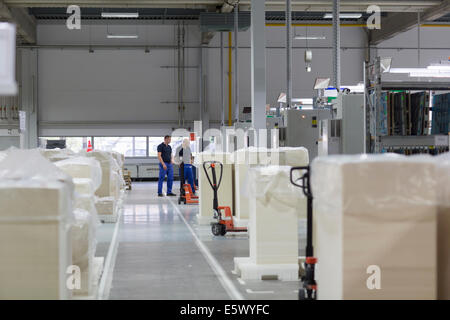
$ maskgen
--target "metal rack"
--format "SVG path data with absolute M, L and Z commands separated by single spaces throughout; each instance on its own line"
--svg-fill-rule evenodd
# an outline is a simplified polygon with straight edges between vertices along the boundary
M 377 120 L 378 111 L 381 110 L 381 96 L 383 91 L 388 90 L 412 90 L 435 91 L 450 91 L 450 82 L 396 81 L 382 81 L 382 62 L 379 56 L 373 63 L 364 63 L 365 104 L 366 120 L 366 128 L 365 132 L 366 150 L 367 153 L 381 153 L 384 149 L 407 148 L 427 148 L 430 150 L 448 150 L 449 144 L 449 136 L 442 135 L 432 136 L 434 135 L 412 136 L 388 136 L 380 135 Z M 375 98 L 372 102 L 370 98 L 372 93 L 375 93 Z

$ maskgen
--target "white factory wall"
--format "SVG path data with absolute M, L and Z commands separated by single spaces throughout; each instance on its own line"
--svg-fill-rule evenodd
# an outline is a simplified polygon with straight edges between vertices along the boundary
M 95 53 L 89 53 L 87 48 L 39 48 L 39 108 L 40 132 L 42 136 L 57 135 L 162 135 L 178 123 L 176 104 L 163 104 L 162 101 L 176 101 L 176 69 L 161 69 L 165 65 L 176 65 L 176 49 L 154 49 L 148 54 L 142 49 L 107 48 L 95 49 Z M 82 23 L 82 30 L 69 30 L 60 22 L 49 21 L 38 25 L 38 45 L 45 45 L 173 45 L 177 43 L 174 24 L 150 24 L 143 22 L 136 27 L 128 25 L 124 22 L 119 25 L 109 26 L 96 22 Z M 314 96 L 313 83 L 316 77 L 332 77 L 332 31 L 330 27 L 308 27 L 308 35 L 325 35 L 327 40 L 310 40 L 307 46 L 313 50 L 312 73 L 305 72 L 304 53 L 306 45 L 306 40 L 293 40 L 293 96 L 305 98 Z M 267 103 L 275 104 L 279 93 L 283 91 L 286 81 L 285 46 L 285 27 L 266 27 Z M 363 81 L 363 63 L 365 52 L 366 34 L 362 28 L 342 27 L 342 84 L 351 85 Z M 221 118 L 219 34 L 216 34 L 209 45 L 207 79 L 207 104 L 212 125 L 216 127 Z M 417 32 L 412 30 L 381 44 L 377 54 L 394 57 L 394 66 L 411 66 L 417 59 L 417 49 L 394 50 L 390 47 L 417 48 Z M 251 105 L 250 91 L 251 87 L 250 62 L 250 30 L 239 33 L 239 97 L 241 107 Z M 448 47 L 448 28 L 422 28 L 422 46 L 429 48 Z M 187 25 L 187 45 L 191 47 L 186 49 L 187 65 L 197 66 L 199 62 L 200 31 L 196 24 Z M 199 69 L 186 69 L 186 101 L 199 102 Z M 423 64 L 449 56 L 448 50 L 422 49 Z M 186 120 L 200 119 L 199 104 L 187 104 Z M 138 33 L 139 39 L 106 39 L 107 31 L 111 33 L 124 34 Z M 305 36 L 306 27 L 296 27 L 292 33 Z M 224 49 L 225 76 L 227 72 L 228 50 Z M 225 96 L 227 107 L 228 81 L 225 77 Z M 228 37 L 224 33 L 224 42 L 227 47 Z

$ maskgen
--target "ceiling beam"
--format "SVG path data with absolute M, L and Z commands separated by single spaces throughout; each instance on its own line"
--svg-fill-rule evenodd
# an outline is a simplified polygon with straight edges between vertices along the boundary
M 4 2 L 0 0 L 0 19 L 6 21 L 15 23 L 17 28 L 17 34 L 27 43 L 32 44 L 36 43 L 36 23 L 35 18 L 29 15 L 25 8 L 9 8 Z
M 396 14 L 391 14 L 386 17 L 381 19 L 381 29 L 370 31 L 370 45 L 376 45 L 383 41 L 393 37 L 398 34 L 411 29 L 417 25 L 419 20 L 417 13 L 394 13 Z M 450 0 L 443 0 L 440 4 L 426 10 L 420 14 L 420 20 L 423 24 L 428 21 L 433 21 L 450 13 Z
M 120 7 L 124 8 L 129 7 L 144 8 L 148 7 L 161 8 L 190 8 L 207 9 L 211 7 L 223 6 L 223 8 L 232 7 L 235 0 L 147 0 L 49 0 L 3 0 L 10 7 L 66 7 L 70 5 L 79 5 L 83 7 Z M 356 11 L 361 12 L 366 10 L 369 5 L 374 4 L 378 5 L 383 12 L 413 12 L 422 11 L 426 9 L 440 4 L 441 0 L 408 0 L 404 1 L 380 0 L 375 1 L 373 0 L 341 0 L 341 5 L 342 11 Z M 292 11 L 332 11 L 332 1 L 328 0 L 292 0 Z M 265 0 L 266 10 L 279 11 L 284 11 L 285 5 L 285 0 Z M 240 0 L 240 10 L 249 10 L 250 6 L 251 0 Z M 231 4 L 227 6 L 227 2 Z

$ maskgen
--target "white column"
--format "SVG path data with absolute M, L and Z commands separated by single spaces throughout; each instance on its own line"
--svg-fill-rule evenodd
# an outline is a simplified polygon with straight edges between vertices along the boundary
M 255 129 L 266 129 L 266 116 L 265 112 L 266 100 L 266 66 L 265 43 L 265 1 L 257 0 L 252 0 L 251 3 L 251 91 L 252 113 L 252 124 Z
M 24 148 L 36 148 L 38 145 L 38 67 L 37 69 L 38 61 L 38 51 L 35 49 L 20 49 L 21 66 L 20 71 L 21 71 L 20 78 L 21 85 L 20 90 L 20 110 L 25 111 L 26 113 L 26 130 L 24 140 Z

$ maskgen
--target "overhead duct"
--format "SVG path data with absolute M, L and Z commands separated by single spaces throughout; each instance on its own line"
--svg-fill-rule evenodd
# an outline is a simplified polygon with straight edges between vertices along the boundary
M 202 32 L 226 32 L 234 30 L 234 13 L 227 13 L 207 12 L 203 12 L 199 14 L 200 28 Z M 239 21 L 239 31 L 245 31 L 250 28 L 251 20 L 250 12 L 239 12 L 238 23 Z

